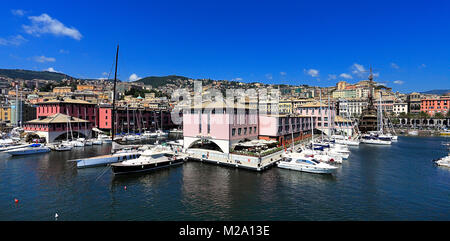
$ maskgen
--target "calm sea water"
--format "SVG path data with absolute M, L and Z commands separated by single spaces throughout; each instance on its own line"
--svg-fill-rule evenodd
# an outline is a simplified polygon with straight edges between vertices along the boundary
M 70 152 L 55 152 L 25 157 L 11 157 L 6 154 L 0 154 L 0 220 L 53 220 L 56 212 L 59 216 L 58 220 L 326 220 L 450 220 L 450 169 L 434 166 L 431 160 L 447 154 L 441 143 L 445 138 L 399 137 L 399 141 L 391 146 L 370 146 L 364 145 L 352 150 L 349 160 L 345 161 L 334 176 L 326 176 L 279 169 L 274 167 L 262 173 L 195 162 L 189 162 L 181 166 L 149 173 L 115 177 L 110 170 L 102 167 L 77 170 L 75 164 L 66 160 L 106 153 L 110 151 L 110 145 L 86 147 Z M 15 198 L 19 199 L 19 204 L 14 203 Z

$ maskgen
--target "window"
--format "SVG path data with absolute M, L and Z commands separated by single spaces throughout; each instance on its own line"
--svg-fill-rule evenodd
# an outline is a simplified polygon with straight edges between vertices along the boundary
M 257 128 L 258 127 L 254 127 L 254 132 L 256 135 Z
M 242 128 L 238 128 L 238 135 L 241 135 L 242 130 L 240 129 Z
M 248 134 L 247 133 L 247 128 L 244 128 L 244 135 Z
M 235 134 L 236 130 L 234 127 L 232 130 L 232 136 L 235 136 L 236 132 Z

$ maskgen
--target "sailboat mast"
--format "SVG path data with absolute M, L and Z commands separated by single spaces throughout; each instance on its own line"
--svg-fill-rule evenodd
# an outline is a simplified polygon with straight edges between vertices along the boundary
M 117 45 L 116 59 L 115 70 L 115 74 L 113 86 L 113 94 L 112 111 L 112 141 L 114 141 L 115 129 L 115 108 L 116 90 L 117 73 L 118 57 L 119 49 L 119 45 Z

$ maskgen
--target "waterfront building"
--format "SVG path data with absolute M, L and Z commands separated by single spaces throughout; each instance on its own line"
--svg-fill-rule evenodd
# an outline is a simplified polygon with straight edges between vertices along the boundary
M 258 132 L 259 139 L 269 140 L 273 140 L 277 141 L 281 145 L 290 145 L 292 142 L 293 137 L 295 142 L 311 136 L 311 118 L 308 116 L 304 116 L 296 114 L 281 114 L 277 115 L 273 114 L 268 114 L 266 115 L 262 114 L 258 116 L 259 120 L 259 134 Z M 313 118 L 313 121 L 317 121 L 317 118 Z M 312 125 L 315 126 L 315 123 Z
M 94 85 L 77 85 L 77 91 L 93 91 L 94 89 Z
M 115 123 L 115 129 L 118 133 L 139 132 L 143 132 L 144 130 L 159 129 L 163 129 L 165 130 L 177 127 L 172 121 L 170 112 L 167 110 L 156 109 L 137 107 L 125 107 L 121 106 L 116 108 Z M 103 104 L 98 107 L 98 123 L 97 127 L 102 130 L 109 132 L 112 128 L 112 106 L 108 104 Z
M 319 130 L 325 133 L 325 134 L 329 134 L 331 130 L 332 123 L 332 119 L 336 116 L 336 110 L 333 104 L 328 105 L 318 102 L 310 103 L 301 105 L 296 109 L 296 113 L 302 116 L 313 117 L 314 119 L 314 128 Z
M 425 98 L 421 100 L 421 106 L 420 111 L 426 112 L 428 115 L 433 116 L 437 113 L 442 113 L 440 114 L 446 115 L 450 108 L 450 97 L 448 96 L 441 96 L 443 97 L 435 98 Z
M 184 147 L 186 149 L 191 148 L 199 144 L 207 143 L 212 148 L 222 153 L 229 153 L 232 146 L 242 141 L 258 139 L 258 114 L 256 109 L 250 109 L 248 105 L 235 103 L 228 104 L 224 101 L 217 101 L 215 102 L 204 102 L 200 104 L 189 106 L 184 108 L 183 117 L 183 125 Z
M 332 96 L 332 98 L 337 99 L 341 98 L 348 99 L 353 99 L 357 97 L 357 93 L 356 89 L 346 89 L 342 90 L 337 90 L 333 91 Z
M 416 114 L 420 113 L 421 109 L 421 94 L 416 92 L 414 92 L 408 95 L 407 94 L 408 112 L 412 114 Z
M 343 116 L 354 118 L 357 118 L 361 116 L 363 109 L 367 107 L 368 103 L 367 99 L 362 99 L 359 98 L 355 99 L 348 99 L 350 100 L 343 99 L 339 99 L 338 102 L 338 110 L 339 110 L 337 114 Z
M 395 102 L 393 105 L 393 112 L 397 115 L 399 115 L 401 113 L 408 114 L 408 104 L 405 102 Z
M 96 117 L 97 113 L 96 112 L 97 110 L 96 105 L 90 102 L 82 100 L 67 98 L 63 99 L 54 99 L 42 102 L 37 103 L 37 111 L 36 116 L 37 118 L 54 115 L 55 114 L 60 113 L 82 119 L 89 121 L 95 124 L 97 123 Z
M 10 121 L 11 125 L 15 126 L 19 126 L 26 122 L 27 121 L 32 120 L 36 118 L 36 106 L 25 102 L 25 101 L 18 99 L 16 105 L 16 100 L 14 99 L 10 101 Z
M 45 138 L 47 143 L 53 142 L 58 140 L 62 140 L 71 139 L 72 136 L 77 137 L 87 137 L 91 135 L 92 123 L 88 121 L 78 118 L 66 115 L 59 113 L 51 115 L 38 117 L 37 119 L 32 120 L 25 123 L 23 127 L 26 133 L 33 133 Z

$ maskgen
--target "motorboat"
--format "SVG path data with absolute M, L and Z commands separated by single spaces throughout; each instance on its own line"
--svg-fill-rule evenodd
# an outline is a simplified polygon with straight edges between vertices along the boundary
M 94 143 L 90 140 L 86 140 L 84 142 L 86 147 L 87 146 L 92 146 L 93 144 Z
M 416 136 L 418 135 L 418 130 L 410 130 L 408 133 L 409 135 Z
M 393 143 L 389 140 L 383 139 L 373 137 L 371 138 L 363 138 L 361 139 L 361 143 L 367 144 L 382 145 L 390 145 Z
M 146 138 L 154 138 L 158 136 L 158 134 L 156 132 L 146 131 L 143 133 L 143 137 Z
M 36 144 L 27 145 L 29 146 L 21 148 L 10 150 L 4 152 L 14 156 L 21 155 L 29 155 L 33 154 L 46 153 L 51 151 L 49 147 L 43 145 L 38 143 L 34 143 Z
M 435 161 L 436 165 L 440 166 L 449 167 L 450 167 L 450 153 L 449 155 L 439 159 Z
M 277 164 L 279 168 L 281 168 L 293 170 L 306 172 L 313 173 L 326 174 L 330 174 L 335 173 L 338 167 L 319 161 L 313 157 L 307 157 L 299 153 L 294 152 L 286 155 L 284 159 Z
M 322 162 L 331 163 L 335 163 L 340 164 L 344 161 L 343 160 L 342 156 L 337 154 L 337 153 L 326 152 L 323 147 L 319 148 L 315 148 L 315 150 L 310 149 L 302 148 L 300 154 L 306 157 L 313 157 L 317 160 Z
M 52 149 L 51 147 L 52 150 L 59 151 L 68 151 L 72 150 L 73 147 L 71 145 L 59 144 L 58 145 L 54 145 Z
M 142 152 L 140 157 L 136 159 L 129 160 L 118 163 L 111 164 L 112 170 L 115 175 L 125 174 L 130 173 L 144 172 L 151 171 L 156 169 L 165 168 L 177 165 L 184 164 L 184 158 L 180 158 L 172 153 L 169 148 L 161 146 L 157 146 L 153 148 Z
M 97 138 L 97 140 L 101 140 L 103 144 L 104 143 L 112 143 L 112 141 L 111 137 L 110 137 L 107 135 L 103 134 L 99 134 Z
M 72 140 L 74 141 L 70 141 L 70 145 L 72 145 L 74 147 L 84 147 L 85 145 L 86 144 L 82 141 L 78 140 Z
M 136 136 L 134 135 L 129 134 L 125 136 L 121 139 L 124 141 L 135 141 L 136 140 Z

